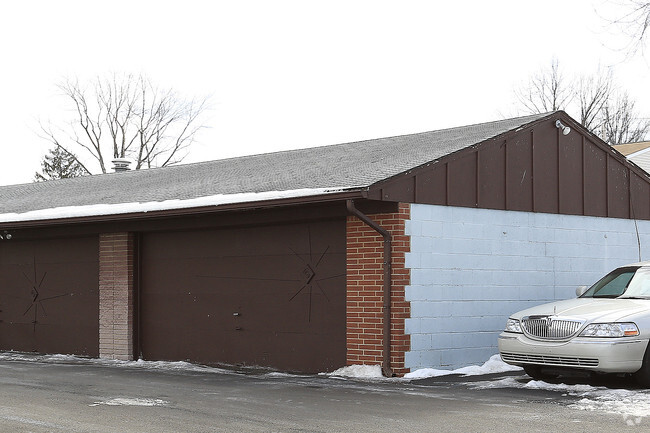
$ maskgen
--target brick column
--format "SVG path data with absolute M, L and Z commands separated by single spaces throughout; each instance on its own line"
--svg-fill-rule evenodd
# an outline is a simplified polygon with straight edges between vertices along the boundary
M 347 344 L 347 365 L 362 364 L 383 364 L 383 239 L 378 233 L 354 216 L 348 216 L 347 221 Z M 410 317 L 410 302 L 405 301 L 405 288 L 410 282 L 410 270 L 405 267 L 405 253 L 410 251 L 410 239 L 405 234 L 405 222 L 410 216 L 410 204 L 401 203 L 397 213 L 368 215 L 372 220 L 391 233 L 393 241 L 392 246 L 391 327 L 391 365 L 394 373 L 400 376 L 410 371 L 404 367 L 405 352 L 410 351 L 410 336 L 405 334 L 405 319 Z
M 99 269 L 99 354 L 100 358 L 127 360 L 133 360 L 134 314 L 134 235 L 130 233 L 107 233 L 100 234 Z

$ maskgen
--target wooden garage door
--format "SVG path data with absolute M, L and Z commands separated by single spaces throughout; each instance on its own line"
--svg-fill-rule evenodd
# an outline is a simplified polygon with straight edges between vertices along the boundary
M 188 360 L 201 363 L 265 366 L 291 371 L 310 372 L 330 371 L 345 365 L 345 219 L 307 223 L 204 231 L 151 233 L 143 235 L 141 249 L 141 324 L 140 334 L 143 357 L 152 360 Z
M 55 353 L 98 356 L 98 237 L 56 239 L 50 240 L 22 241 L 14 236 L 13 240 L 0 241 L 0 350 L 11 350 L 28 352 Z

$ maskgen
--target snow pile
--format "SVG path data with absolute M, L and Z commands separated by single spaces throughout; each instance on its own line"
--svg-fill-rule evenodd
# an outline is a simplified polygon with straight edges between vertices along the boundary
M 333 372 L 325 374 L 331 376 L 336 376 L 352 378 L 362 378 L 366 379 L 371 378 L 383 378 L 381 367 L 378 365 L 352 365 L 337 369 Z
M 498 373 L 502 373 L 512 371 L 521 371 L 522 368 L 510 365 L 503 362 L 498 354 L 493 356 L 481 366 L 470 366 L 461 368 L 454 370 L 448 370 L 428 368 L 420 369 L 413 372 L 407 373 L 404 377 L 408 379 L 419 379 L 449 375 L 458 375 L 471 376 Z
M 588 385 L 583 384 L 569 385 L 562 383 L 557 384 L 553 384 L 542 381 L 532 380 L 526 383 L 524 387 L 530 389 L 534 389 L 554 391 L 565 392 L 572 395 L 575 395 L 583 393 L 594 392 L 598 390 L 598 388 Z
M 114 406 L 142 406 L 146 407 L 165 406 L 170 403 L 166 401 L 161 399 L 129 398 L 119 397 L 95 403 L 88 405 L 92 407 L 101 405 Z
M 267 373 L 263 374 L 264 377 L 271 378 L 285 379 L 286 378 L 296 379 L 297 378 L 308 378 L 312 375 L 304 374 L 291 373 L 275 371 L 272 371 Z
M 503 362 L 499 355 L 492 355 L 485 363 L 480 366 L 470 366 L 461 368 L 454 370 L 447 370 L 428 368 L 420 369 L 406 374 L 403 378 L 409 380 L 450 375 L 459 375 L 470 376 L 509 372 L 512 371 L 522 371 L 522 368 L 510 365 Z M 354 365 L 343 367 L 331 373 L 324 373 L 325 375 L 342 377 L 370 379 L 384 378 L 381 369 L 380 365 Z
M 469 384 L 469 386 L 475 389 L 489 389 L 512 388 L 543 390 L 561 392 L 565 395 L 580 396 L 586 395 L 591 392 L 595 392 L 602 389 L 606 390 L 607 388 L 581 384 L 571 385 L 560 383 L 555 384 L 542 381 L 537 381 L 533 380 L 527 381 L 523 381 L 519 378 L 513 377 L 509 377 L 498 380 L 478 382 Z

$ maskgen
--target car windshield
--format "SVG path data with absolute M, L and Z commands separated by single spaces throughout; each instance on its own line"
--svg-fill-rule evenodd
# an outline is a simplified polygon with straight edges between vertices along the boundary
M 581 297 L 584 298 L 635 298 L 650 299 L 650 268 L 632 267 L 623 267 L 615 270 L 605 276 L 585 292 Z

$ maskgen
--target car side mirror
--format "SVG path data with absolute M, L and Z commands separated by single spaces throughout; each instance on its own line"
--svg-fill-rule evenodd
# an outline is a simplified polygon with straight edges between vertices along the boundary
M 576 296 L 579 297 L 583 295 L 589 288 L 589 287 L 584 285 L 576 288 Z

